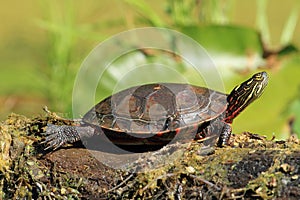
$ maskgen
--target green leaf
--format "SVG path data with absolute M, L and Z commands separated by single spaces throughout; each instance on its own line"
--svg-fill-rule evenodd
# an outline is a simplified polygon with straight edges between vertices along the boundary
M 292 12 L 291 12 L 289 17 L 288 20 L 287 20 L 282 33 L 280 41 L 281 45 L 286 45 L 291 42 L 293 36 L 298 20 L 300 4 L 298 0 L 297 3 L 297 5 L 293 8 Z
M 238 71 L 251 71 L 256 69 L 263 64 L 263 60 L 262 56 L 263 52 L 263 46 L 261 42 L 260 34 L 256 30 L 249 28 L 237 26 L 207 25 L 209 26 L 189 26 L 181 27 L 179 30 L 192 38 L 205 48 L 222 74 L 229 77 L 234 73 Z
M 268 20 L 267 11 L 267 5 L 268 1 L 266 0 L 257 0 L 257 8 L 256 21 L 256 25 L 258 29 L 262 35 L 262 39 L 265 44 L 270 45 L 271 38 L 270 33 Z
M 135 1 L 137 0 L 125 0 L 125 2 L 135 9 L 138 13 L 142 15 L 144 18 L 148 20 L 148 21 L 152 26 L 161 27 L 165 26 L 163 20 L 157 14 L 154 9 L 153 9 L 143 0 Z
M 260 37 L 259 33 L 255 30 L 250 28 L 234 26 L 209 25 L 211 26 L 197 26 L 181 27 L 180 30 L 194 39 L 198 42 L 211 53 L 227 53 L 246 56 L 248 54 L 252 52 L 262 54 L 263 50 L 262 43 L 261 45 Z

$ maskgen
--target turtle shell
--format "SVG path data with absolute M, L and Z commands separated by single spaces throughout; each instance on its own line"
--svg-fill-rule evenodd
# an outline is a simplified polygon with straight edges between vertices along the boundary
M 100 102 L 84 115 L 83 122 L 90 124 L 102 130 L 108 138 L 116 144 L 123 145 L 163 145 L 171 141 L 176 134 L 186 129 L 185 133 L 197 134 L 196 133 L 202 124 L 218 117 L 223 117 L 222 113 L 227 109 L 227 95 L 219 92 L 202 87 L 195 86 L 187 84 L 164 83 L 158 84 L 149 84 L 130 88 L 114 94 Z

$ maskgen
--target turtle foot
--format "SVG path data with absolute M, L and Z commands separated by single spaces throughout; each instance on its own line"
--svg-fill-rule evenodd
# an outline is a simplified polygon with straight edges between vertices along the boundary
M 46 132 L 42 133 L 42 135 L 46 136 L 45 140 L 41 143 L 46 145 L 47 146 L 44 150 L 52 149 L 55 150 L 67 143 L 72 143 L 77 141 L 80 140 L 79 134 L 78 133 L 76 129 L 76 127 L 63 125 L 64 126 L 59 126 L 51 124 L 49 124 L 48 123 Z

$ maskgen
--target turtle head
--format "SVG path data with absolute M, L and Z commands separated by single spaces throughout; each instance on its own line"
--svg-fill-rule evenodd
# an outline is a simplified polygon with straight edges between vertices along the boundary
M 268 83 L 268 77 L 267 73 L 263 71 L 255 74 L 249 79 L 234 88 L 227 98 L 228 106 L 226 112 L 225 122 L 231 123 L 234 118 L 251 103 L 259 97 L 260 97 Z

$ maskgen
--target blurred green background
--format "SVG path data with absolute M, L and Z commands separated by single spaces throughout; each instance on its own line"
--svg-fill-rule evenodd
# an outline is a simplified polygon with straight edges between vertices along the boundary
M 67 0 L 63 1 L 53 0 L 40 1 L 36 0 L 14 1 L 3 1 L 0 10 L 1 19 L 0 40 L 1 44 L 0 49 L 1 61 L 0 72 L 0 119 L 4 119 L 12 112 L 29 116 L 36 116 L 43 112 L 42 107 L 47 105 L 49 109 L 56 112 L 65 117 L 72 117 L 72 91 L 75 78 L 83 60 L 98 43 L 120 32 L 139 27 L 156 26 L 174 29 L 184 33 L 193 38 L 206 48 L 216 63 L 224 80 L 226 92 L 230 92 L 233 87 L 250 76 L 256 71 L 265 70 L 269 73 L 270 81 L 265 93 L 261 98 L 242 113 L 233 123 L 234 132 L 249 131 L 279 138 L 286 138 L 292 133 L 300 133 L 300 54 L 297 50 L 300 45 L 299 0 L 287 0 L 283 2 L 278 0 L 239 1 L 235 0 L 188 0 L 184 1 L 172 0 L 159 1 L 133 0 L 120 1 L 114 0 L 79 0 L 75 1 Z M 103 84 L 99 86 L 97 97 L 100 100 L 109 95 L 112 90 L 114 81 L 119 79 L 108 73 Z M 176 68 L 186 77 L 192 77 L 192 73 L 173 58 L 160 52 L 154 55 L 159 60 L 170 59 Z M 153 59 L 153 55 L 148 55 L 143 52 L 135 52 L 144 55 L 144 60 Z M 126 69 L 126 59 L 134 60 L 134 56 L 117 62 L 123 62 Z M 191 78 L 193 84 L 199 83 Z

